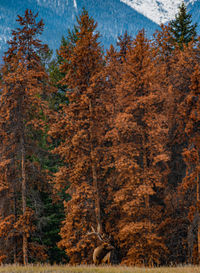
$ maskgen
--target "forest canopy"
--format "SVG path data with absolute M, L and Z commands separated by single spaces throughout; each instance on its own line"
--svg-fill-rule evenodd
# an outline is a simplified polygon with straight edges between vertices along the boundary
M 142 29 L 135 38 L 126 32 L 118 38 L 118 42 L 105 51 L 99 40 L 101 34 L 97 30 L 97 22 L 83 9 L 73 29 L 66 30 L 55 56 L 46 44 L 41 43 L 40 37 L 45 26 L 42 20 L 30 10 L 17 17 L 18 27 L 13 32 L 1 64 L 0 132 L 0 263 L 20 263 L 24 264 L 41 262 L 56 263 L 87 264 L 93 263 L 93 252 L 96 247 L 104 248 L 105 252 L 99 261 L 96 257 L 94 263 L 107 262 L 128 265 L 139 265 L 152 266 L 190 263 L 199 265 L 200 257 L 200 102 L 200 38 L 196 33 L 197 24 L 192 24 L 191 16 L 183 3 L 175 19 L 158 29 L 150 40 Z

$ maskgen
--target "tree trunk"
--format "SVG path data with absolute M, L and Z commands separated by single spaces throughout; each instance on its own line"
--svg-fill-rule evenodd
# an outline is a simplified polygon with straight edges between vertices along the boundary
M 25 149 L 24 140 L 24 136 L 21 136 L 21 162 L 22 180 L 22 207 L 23 215 L 25 214 L 26 208 L 26 180 L 25 163 Z M 28 242 L 26 232 L 23 232 L 23 261 L 24 265 L 27 265 L 28 263 L 28 253 L 27 255 L 28 247 Z
M 146 146 L 145 133 L 143 130 L 142 134 L 143 148 L 143 173 L 146 173 L 147 171 L 148 166 L 147 165 L 147 159 Z M 146 194 L 145 197 L 145 206 L 148 211 L 149 211 L 149 194 Z M 147 184 L 146 184 L 147 186 L 149 185 Z
M 102 226 L 101 222 L 100 205 L 100 201 L 98 189 L 97 177 L 95 165 L 94 160 L 94 155 L 93 150 L 91 150 L 91 154 L 92 170 L 93 182 L 95 194 L 95 210 L 97 225 L 97 230 L 101 235 L 102 233 Z
M 95 202 L 95 211 L 97 226 L 97 230 L 101 235 L 102 233 L 102 226 L 101 219 L 100 204 L 100 200 L 98 188 L 97 176 L 95 163 L 94 148 L 92 142 L 93 138 L 92 119 L 93 114 L 92 112 L 92 108 L 91 99 L 89 102 L 90 120 L 90 133 L 91 145 L 90 149 L 91 149 L 90 155 L 91 159 L 92 175 L 93 181 L 94 190 Z
M 14 237 L 14 264 L 18 263 L 17 262 L 17 239 L 15 235 Z M 17 202 L 16 193 L 14 193 L 14 217 L 15 217 L 14 221 L 16 224 L 17 218 Z

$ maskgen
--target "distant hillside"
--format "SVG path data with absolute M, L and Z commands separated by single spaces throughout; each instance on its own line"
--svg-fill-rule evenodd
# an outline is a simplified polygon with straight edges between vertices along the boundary
M 101 41 L 105 49 L 109 47 L 111 43 L 115 44 L 118 36 L 123 34 L 127 30 L 130 35 L 135 36 L 143 27 L 145 30 L 148 37 L 152 36 L 156 29 L 159 29 L 159 25 L 152 21 L 159 21 L 157 18 L 149 19 L 131 7 L 131 6 L 126 3 L 133 1 L 131 0 L 83 0 L 0 0 L 0 55 L 2 56 L 7 47 L 6 40 L 8 40 L 11 35 L 11 30 L 17 28 L 16 19 L 18 14 L 22 16 L 27 8 L 39 13 L 39 18 L 43 18 L 45 25 L 45 29 L 41 39 L 51 47 L 54 51 L 59 48 L 61 37 L 67 35 L 67 29 L 72 27 L 76 21 L 76 17 L 84 7 L 88 10 L 90 15 L 98 22 L 98 29 L 101 34 Z M 200 22 L 200 0 L 186 0 L 191 2 L 189 3 L 188 10 L 192 13 L 194 22 Z M 148 11 L 148 0 L 138 0 L 134 3 L 144 5 L 144 9 L 143 14 Z M 163 0 L 154 2 L 154 5 L 162 5 Z M 155 16 L 160 16 L 159 9 L 155 12 Z M 197 28 L 200 34 L 200 24 Z
M 190 5 L 188 8 L 188 10 L 192 16 L 193 22 L 198 24 L 197 30 L 199 35 L 200 35 L 200 1 L 198 1 L 193 4 L 195 5 Z
M 35 12 L 39 12 L 39 17 L 44 19 L 45 26 L 45 30 L 42 37 L 43 41 L 49 44 L 50 48 L 54 49 L 59 48 L 61 37 L 67 33 L 67 29 L 72 27 L 76 21 L 76 17 L 81 11 L 83 6 L 88 10 L 90 15 L 98 22 L 98 29 L 102 35 L 101 40 L 105 48 L 108 48 L 111 43 L 116 43 L 118 36 L 122 34 L 127 30 L 129 34 L 134 36 L 144 27 L 148 36 L 152 35 L 156 28 L 159 28 L 159 26 L 119 0 L 89 0 L 91 1 L 83 0 L 76 1 L 74 0 L 36 0 L 38 1 L 32 0 L 1 0 L 0 5 L 0 10 L 1 14 L 0 19 L 0 41 L 1 53 L 6 49 L 5 40 L 9 38 L 12 29 L 14 29 L 17 25 L 15 21 L 18 14 L 23 14 L 26 8 L 31 9 Z

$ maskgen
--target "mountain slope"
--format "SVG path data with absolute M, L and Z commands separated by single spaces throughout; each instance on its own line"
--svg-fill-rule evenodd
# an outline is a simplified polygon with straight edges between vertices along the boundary
M 72 27 L 76 21 L 76 17 L 81 11 L 83 6 L 87 9 L 89 13 L 98 23 L 98 29 L 102 36 L 101 41 L 107 49 L 111 43 L 115 43 L 118 36 L 122 34 L 127 30 L 129 34 L 135 36 L 140 29 L 145 28 L 148 36 L 152 35 L 155 30 L 159 26 L 147 18 L 119 0 L 76 0 L 15 0 L 0 0 L 0 9 L 2 17 L 0 18 L 1 22 L 0 35 L 0 43 L 1 51 L 4 51 L 6 47 L 5 40 L 9 38 L 12 29 L 13 29 L 18 25 L 14 22 L 18 14 L 22 15 L 27 8 L 39 13 L 39 18 L 43 18 L 45 25 L 45 29 L 42 38 L 45 42 L 49 44 L 50 48 L 55 49 L 59 47 L 61 37 L 67 33 L 67 29 Z
M 41 38 L 46 43 L 55 51 L 59 46 L 62 35 L 66 36 L 68 28 L 71 28 L 76 22 L 76 17 L 84 7 L 88 10 L 90 15 L 98 22 L 98 29 L 102 35 L 101 40 L 104 48 L 108 48 L 111 43 L 116 43 L 118 36 L 123 34 L 127 30 L 130 35 L 134 36 L 143 28 L 145 29 L 148 37 L 151 37 L 155 31 L 160 26 L 156 23 L 164 22 L 173 18 L 178 5 L 183 0 L 100 0 L 0 0 L 0 56 L 7 49 L 6 40 L 11 36 L 11 29 L 17 28 L 16 19 L 18 14 L 22 16 L 27 8 L 39 13 L 39 18 L 43 18 L 45 25 L 45 29 Z M 188 4 L 188 8 L 194 15 L 194 23 L 199 21 L 200 0 L 184 0 Z
M 189 12 L 192 14 L 193 22 L 194 22 L 198 24 L 197 29 L 198 34 L 200 35 L 200 2 L 199 0 L 197 1 L 192 5 L 190 4 L 188 7 Z
M 155 0 L 120 0 L 120 1 L 125 3 L 131 7 L 151 20 L 158 24 L 165 23 L 170 20 L 174 19 L 179 7 L 183 1 L 183 0 Z M 187 7 L 189 4 L 190 6 L 199 0 L 186 0 L 184 1 Z

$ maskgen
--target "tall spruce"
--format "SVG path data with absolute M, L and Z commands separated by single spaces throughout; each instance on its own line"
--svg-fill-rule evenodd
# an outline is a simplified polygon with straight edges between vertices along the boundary
M 198 43 L 190 43 L 183 50 L 178 46 L 174 47 L 172 37 L 169 32 L 169 28 L 165 28 L 167 31 L 163 32 L 164 28 L 161 33 L 157 31 L 156 42 L 156 46 L 159 54 L 157 54 L 159 75 L 157 78 L 158 89 L 162 90 L 166 93 L 165 110 L 165 114 L 167 118 L 168 135 L 167 146 L 170 157 L 168 164 L 169 171 L 165 191 L 164 200 L 166 208 L 162 226 L 162 233 L 165 234 L 164 239 L 169 251 L 165 263 L 183 263 L 187 261 L 188 247 L 188 229 L 191 229 L 187 216 L 188 212 L 187 210 L 189 206 L 186 200 L 190 200 L 190 197 L 184 199 L 183 195 L 179 195 L 179 186 L 185 179 L 186 163 L 183 157 L 183 152 L 189 140 L 185 133 L 185 122 L 182 117 L 183 109 L 181 106 L 185 98 L 190 91 L 191 78 L 198 60 Z
M 77 38 L 74 42 L 73 35 L 67 44 L 62 46 L 59 52 L 60 57 L 64 60 L 60 66 L 60 71 L 66 75 L 60 83 L 66 85 L 68 89 L 66 95 L 69 101 L 68 105 L 64 104 L 60 110 L 52 117 L 52 123 L 50 133 L 53 137 L 60 140 L 53 152 L 60 156 L 63 161 L 63 165 L 55 175 L 54 183 L 57 190 L 65 190 L 71 197 L 70 201 L 64 202 L 66 218 L 63 223 L 60 234 L 62 239 L 59 245 L 64 248 L 72 263 L 83 263 L 91 261 L 91 257 L 92 253 L 87 251 L 91 248 L 91 241 L 86 237 L 86 233 L 91 227 L 91 225 L 101 227 L 101 221 L 99 191 L 98 168 L 98 135 L 101 131 L 101 127 L 98 119 L 100 111 L 98 98 L 98 94 L 91 93 L 89 89 L 93 76 L 100 71 L 103 65 L 102 50 L 98 43 L 99 34 L 96 30 L 97 25 L 93 18 L 89 17 L 88 13 L 85 9 L 77 19 L 76 34 Z
M 1 178 L 1 193 L 4 197 L 2 201 L 5 206 L 1 206 L 1 227 L 4 227 L 0 235 L 4 246 L 2 250 L 6 261 L 22 262 L 27 265 L 29 259 L 38 255 L 39 259 L 46 256 L 42 246 L 31 241 L 30 235 L 34 233 L 36 229 L 35 222 L 36 211 L 39 205 L 36 202 L 38 194 L 34 189 L 42 189 L 44 187 L 44 174 L 41 169 L 40 162 L 38 156 L 41 150 L 39 149 L 38 142 L 43 130 L 45 113 L 47 108 L 42 98 L 50 89 L 47 83 L 47 75 L 38 53 L 46 50 L 47 46 L 42 44 L 38 37 L 42 33 L 44 25 L 42 19 L 37 23 L 37 13 L 35 16 L 31 10 L 26 10 L 24 16 L 18 16 L 19 27 L 12 31 L 12 38 L 9 42 L 9 48 L 4 57 L 4 64 L 2 70 L 2 93 L 0 103 L 0 110 L 1 162 L 2 166 L 0 174 Z M 20 256 L 24 257 L 21 260 Z
M 199 214 L 200 208 L 200 184 L 199 180 L 200 164 L 200 156 L 199 152 L 200 142 L 199 136 L 200 126 L 200 114 L 199 110 L 200 102 L 200 84 L 199 63 L 194 69 L 194 71 L 191 77 L 191 83 L 189 87 L 189 90 L 180 106 L 180 110 L 185 124 L 185 131 L 187 139 L 188 140 L 183 151 L 183 157 L 186 164 L 186 171 L 185 176 L 180 185 L 180 195 L 181 199 L 186 211 L 186 215 L 185 217 L 187 222 L 188 228 L 187 238 L 188 262 L 193 263 L 199 263 L 200 259 L 200 218 Z
M 154 56 L 151 44 L 145 36 L 144 31 L 140 31 L 128 50 L 121 69 L 121 77 L 115 88 L 116 92 L 115 97 L 115 110 L 114 117 L 110 115 L 110 127 L 107 133 L 107 138 L 110 142 L 109 149 L 113 159 L 113 167 L 115 171 L 115 186 L 112 194 L 113 201 L 107 211 L 111 214 L 111 221 L 114 228 L 113 234 L 119 245 L 122 263 L 131 265 L 136 264 L 142 264 L 151 265 L 155 263 L 160 264 L 161 253 L 165 253 L 166 249 L 159 232 L 159 226 L 162 215 L 162 206 L 159 202 L 159 192 L 163 188 L 164 184 L 163 178 L 164 166 L 168 159 L 168 155 L 163 144 L 166 135 L 165 128 L 165 117 L 161 112 L 161 108 L 164 98 L 156 87 L 154 65 Z M 114 211 L 116 212 L 115 217 L 112 216 Z
M 184 3 L 184 2 L 180 5 L 178 14 L 174 17 L 176 18 L 170 22 L 170 30 L 173 36 L 174 42 L 177 43 L 180 49 L 183 49 L 184 44 L 187 45 L 188 45 L 189 42 L 196 39 L 197 33 L 196 34 L 197 23 L 193 24 L 192 23 L 192 15 L 188 13 L 187 14 L 187 9 Z

